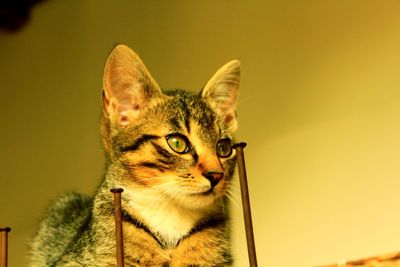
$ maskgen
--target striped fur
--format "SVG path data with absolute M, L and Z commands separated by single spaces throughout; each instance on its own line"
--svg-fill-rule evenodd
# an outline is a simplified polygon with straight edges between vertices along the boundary
M 235 111 L 240 69 L 238 60 L 229 62 L 214 75 L 199 94 L 179 90 L 161 91 L 138 56 L 126 46 L 120 45 L 113 50 L 106 64 L 104 79 L 102 130 L 107 163 L 105 176 L 93 198 L 74 193 L 64 196 L 53 203 L 46 214 L 32 243 L 32 266 L 116 266 L 113 209 L 113 200 L 110 188 L 121 187 L 125 190 L 122 197 L 125 261 L 126 266 L 171 266 L 175 267 L 204 266 L 231 266 L 232 260 L 230 253 L 228 218 L 225 195 L 234 171 L 235 153 L 226 158 L 219 158 L 216 151 L 218 141 L 227 138 L 232 139 L 237 126 Z M 168 144 L 167 137 L 177 134 L 189 143 L 184 153 L 175 152 Z M 215 177 L 209 174 L 218 173 Z

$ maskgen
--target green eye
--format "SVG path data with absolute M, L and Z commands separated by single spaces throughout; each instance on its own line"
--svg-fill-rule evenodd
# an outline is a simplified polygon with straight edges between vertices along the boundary
M 183 136 L 179 134 L 174 134 L 166 137 L 167 142 L 171 149 L 178 153 L 183 154 L 188 152 L 189 150 L 189 145 L 186 137 Z
M 224 158 L 229 157 L 232 153 L 232 146 L 231 141 L 229 138 L 225 138 L 218 141 L 216 148 L 217 155 L 222 158 Z

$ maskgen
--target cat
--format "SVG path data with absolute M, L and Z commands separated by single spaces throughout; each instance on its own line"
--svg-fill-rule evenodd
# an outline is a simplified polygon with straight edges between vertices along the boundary
M 103 81 L 103 108 L 101 122 L 101 129 L 106 161 L 106 169 L 104 177 L 93 197 L 72 193 L 63 196 L 50 205 L 41 222 L 31 245 L 31 266 L 116 266 L 115 231 L 113 197 L 110 188 L 123 188 L 122 201 L 125 266 L 169 266 L 174 267 L 205 266 L 232 266 L 226 193 L 234 172 L 236 157 L 232 144 L 237 126 L 236 109 L 240 76 L 240 62 L 234 59 L 221 67 L 206 84 L 199 94 L 178 89 L 162 91 L 136 53 L 125 45 L 117 45 L 107 59 Z

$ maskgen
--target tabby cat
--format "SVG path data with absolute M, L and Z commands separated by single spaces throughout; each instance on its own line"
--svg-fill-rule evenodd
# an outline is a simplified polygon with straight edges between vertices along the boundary
M 103 107 L 101 127 L 106 159 L 106 174 L 93 198 L 76 193 L 68 194 L 54 202 L 48 209 L 32 243 L 32 257 L 31 266 L 116 266 L 116 259 L 113 197 L 110 188 L 123 188 L 122 201 L 125 260 L 125 266 L 188 266 L 231 266 L 232 260 L 230 252 L 229 233 L 225 196 L 234 171 L 236 157 L 232 145 L 233 135 L 237 128 L 236 107 L 240 75 L 240 63 L 236 60 L 231 61 L 219 69 L 206 84 L 199 94 L 178 90 L 162 91 L 138 56 L 127 46 L 117 45 L 111 53 L 106 63 L 103 84 Z

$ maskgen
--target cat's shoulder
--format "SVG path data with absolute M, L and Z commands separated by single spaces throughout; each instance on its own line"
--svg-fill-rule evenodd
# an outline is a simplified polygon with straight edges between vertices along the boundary
M 78 209 L 78 210 L 90 206 L 92 201 L 92 198 L 84 194 L 76 192 L 69 192 L 61 195 L 52 200 L 48 208 L 48 211 L 69 210 L 74 211 Z
M 70 246 L 78 233 L 82 233 L 86 228 L 86 222 L 90 222 L 92 199 L 88 196 L 74 192 L 61 195 L 50 202 L 40 221 L 36 234 L 30 245 L 31 251 L 30 256 L 31 266 L 54 266 L 54 265 Z
M 62 224 L 74 221 L 78 217 L 82 217 L 83 214 L 87 215 L 92 205 L 92 198 L 86 195 L 80 193 L 74 192 L 69 192 L 61 195 L 50 201 L 50 202 L 42 219 L 48 223 L 58 224 Z

